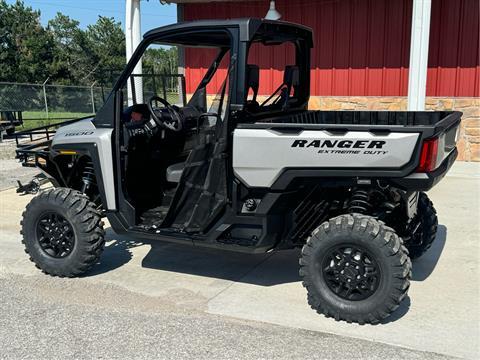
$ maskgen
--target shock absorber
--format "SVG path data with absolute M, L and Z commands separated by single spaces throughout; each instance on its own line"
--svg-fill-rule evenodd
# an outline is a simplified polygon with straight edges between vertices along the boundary
M 351 192 L 351 197 L 348 206 L 349 213 L 355 213 L 366 214 L 370 212 L 372 208 L 370 201 L 370 196 L 368 191 L 363 189 L 357 188 L 353 188 Z
M 87 192 L 91 187 L 96 185 L 96 180 L 92 160 L 88 159 L 85 164 L 82 175 L 82 180 L 83 184 L 81 190 L 84 194 L 87 194 Z

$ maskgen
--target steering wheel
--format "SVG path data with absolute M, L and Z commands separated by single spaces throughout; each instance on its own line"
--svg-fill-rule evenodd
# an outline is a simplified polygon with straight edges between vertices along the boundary
M 164 128 L 177 132 L 179 132 L 183 129 L 182 117 L 178 110 L 164 99 L 154 94 L 149 100 L 147 105 L 150 113 L 153 119 L 156 123 Z M 159 108 L 154 105 L 154 102 L 160 102 L 164 107 L 162 108 L 167 110 L 163 111 Z

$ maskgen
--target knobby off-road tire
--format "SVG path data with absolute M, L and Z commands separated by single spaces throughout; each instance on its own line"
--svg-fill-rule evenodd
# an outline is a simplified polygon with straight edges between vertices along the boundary
M 410 259 L 416 259 L 423 255 L 431 246 L 436 237 L 438 224 L 437 214 L 432 202 L 425 193 L 421 192 L 419 196 L 417 212 L 417 218 L 419 222 L 419 226 L 417 230 L 418 234 L 412 234 L 412 241 L 406 243 L 406 246 L 409 251 Z
M 45 273 L 53 276 L 68 277 L 78 276 L 91 268 L 98 260 L 104 248 L 104 231 L 100 213 L 86 195 L 78 191 L 67 188 L 56 188 L 42 193 L 31 200 L 23 214 L 21 225 L 23 238 L 22 242 L 25 246 L 25 250 L 34 264 Z
M 351 322 L 375 324 L 386 318 L 396 310 L 407 294 L 411 272 L 411 262 L 408 256 L 408 251 L 404 246 L 401 239 L 391 228 L 371 217 L 358 214 L 340 215 L 327 221 L 313 231 L 302 249 L 300 261 L 300 275 L 308 293 L 308 303 L 317 312 L 336 319 Z M 352 290 L 352 285 L 358 285 Z

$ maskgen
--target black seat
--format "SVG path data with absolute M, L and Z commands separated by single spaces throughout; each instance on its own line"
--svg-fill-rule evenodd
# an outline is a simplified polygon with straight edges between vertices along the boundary
M 273 94 L 268 97 L 260 106 L 266 105 L 272 99 L 276 96 L 271 105 L 276 108 L 281 107 L 282 111 L 288 108 L 288 103 L 290 98 L 291 90 L 299 85 L 299 70 L 298 66 L 292 65 L 287 65 L 284 71 L 284 75 L 282 84 L 275 90 Z
M 257 97 L 259 88 L 259 67 L 256 65 L 248 64 L 246 67 L 246 98 L 248 98 L 248 93 L 251 88 L 253 92 L 253 96 L 251 100 L 246 100 L 246 105 L 247 111 L 252 112 L 258 112 L 259 105 L 257 101 Z
M 282 104 L 282 108 L 287 108 L 289 97 L 290 99 L 291 90 L 299 85 L 299 70 L 298 66 L 290 65 L 286 65 L 284 72 L 284 76 L 283 83 L 281 86 L 282 89 L 280 103 Z
M 295 87 L 299 85 L 299 70 L 298 66 L 292 65 L 287 65 L 284 71 L 284 75 L 283 84 L 289 88 L 290 91 L 292 87 Z
M 253 97 L 251 101 L 256 101 L 256 99 L 258 94 L 259 84 L 259 67 L 256 65 L 248 64 L 246 68 L 246 78 L 247 92 L 247 96 L 250 89 L 252 89 L 253 93 Z
M 166 170 L 166 179 L 168 182 L 177 183 L 179 182 L 183 172 L 185 165 L 184 161 L 180 163 L 178 163 L 168 166 Z

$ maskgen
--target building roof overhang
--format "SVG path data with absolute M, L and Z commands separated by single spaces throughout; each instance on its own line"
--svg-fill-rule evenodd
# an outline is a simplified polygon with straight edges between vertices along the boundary
M 198 3 L 217 2 L 237 2 L 240 0 L 164 0 L 161 2 L 170 3 L 175 3 L 179 4 L 186 3 Z M 257 0 L 241 0 L 244 1 L 259 1 Z
M 258 32 L 260 27 L 265 24 L 267 27 L 277 29 L 279 33 L 290 33 L 295 37 L 306 39 L 311 45 L 312 41 L 312 30 L 305 26 L 289 22 L 274 20 L 268 20 L 257 18 L 241 18 L 239 19 L 217 20 L 201 20 L 181 22 L 153 29 L 144 34 L 144 38 L 158 40 L 159 42 L 189 46 L 217 46 L 222 45 L 222 41 L 229 43 L 229 38 L 218 35 L 222 30 L 227 30 L 233 28 L 239 28 L 239 41 L 251 41 Z

